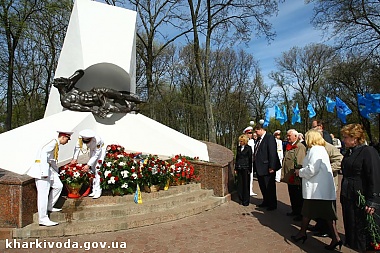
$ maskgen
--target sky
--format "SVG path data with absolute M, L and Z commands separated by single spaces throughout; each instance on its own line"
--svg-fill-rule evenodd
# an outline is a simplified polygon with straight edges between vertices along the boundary
M 252 39 L 248 49 L 250 52 L 259 63 L 260 68 L 265 81 L 268 85 L 274 82 L 267 76 L 272 71 L 276 71 L 275 58 L 281 57 L 282 53 L 288 51 L 294 46 L 303 47 L 311 43 L 323 43 L 324 39 L 322 36 L 322 31 L 314 29 L 310 23 L 313 13 L 313 4 L 304 4 L 304 1 L 300 0 L 293 0 L 291 1 L 287 1 L 279 4 L 279 11 L 277 16 L 274 16 L 269 19 L 273 26 L 274 30 L 277 34 L 273 41 L 272 40 L 268 46 L 268 41 L 264 38 Z

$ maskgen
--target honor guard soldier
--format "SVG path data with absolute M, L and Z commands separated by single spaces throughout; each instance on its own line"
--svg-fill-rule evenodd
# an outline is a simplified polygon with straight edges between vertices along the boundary
M 100 197 L 102 193 L 102 188 L 101 190 L 100 183 L 99 166 L 96 166 L 99 160 L 103 161 L 105 154 L 105 149 L 103 140 L 91 129 L 86 129 L 79 132 L 79 137 L 76 145 L 74 151 L 73 160 L 70 162 L 73 164 L 77 163 L 78 158 L 81 153 L 89 155 L 89 159 L 87 163 L 82 169 L 87 172 L 90 171 L 94 174 L 94 178 L 92 182 L 92 193 L 87 196 L 92 197 L 96 199 Z
M 65 145 L 70 139 L 73 132 L 63 131 L 58 131 L 58 137 L 50 141 L 42 147 L 39 151 L 34 164 L 32 165 L 27 174 L 35 179 L 37 191 L 37 204 L 40 226 L 55 226 L 59 223 L 51 221 L 48 215 L 48 211 L 53 212 L 61 211 L 63 209 L 54 208 L 55 203 L 57 202 L 62 191 L 63 185 L 59 177 L 59 173 L 57 164 L 58 162 L 58 153 L 60 145 Z

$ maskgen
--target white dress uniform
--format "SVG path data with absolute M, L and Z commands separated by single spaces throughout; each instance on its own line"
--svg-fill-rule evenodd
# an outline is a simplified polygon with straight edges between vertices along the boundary
M 256 195 L 258 194 L 254 193 L 253 188 L 253 177 L 254 173 L 252 173 L 254 172 L 250 173 L 250 196 L 258 196 Z M 254 150 L 255 142 L 253 139 L 249 139 L 248 143 L 249 147 L 250 145 L 252 149 L 252 154 L 254 154 Z
M 37 191 L 37 203 L 39 218 L 39 225 L 51 226 L 59 224 L 58 223 L 50 221 L 47 211 L 58 211 L 62 210 L 53 208 L 55 204 L 58 200 L 62 190 L 63 185 L 59 177 L 59 170 L 57 165 L 58 155 L 58 151 L 60 143 L 58 139 L 54 139 L 41 148 L 36 158 L 35 163 L 31 167 L 27 173 L 31 177 L 35 178 L 35 180 Z
M 282 167 L 283 160 L 284 156 L 283 149 L 283 145 L 281 140 L 276 138 L 277 150 L 277 151 L 281 166 Z M 277 172 L 276 170 L 276 174 L 275 178 L 276 182 L 280 182 L 281 177 L 281 173 L 282 169 L 281 167 Z
M 75 147 L 74 152 L 73 159 L 78 159 L 80 153 L 85 154 L 89 154 L 89 159 L 87 163 L 91 168 L 92 173 L 94 173 L 94 176 L 92 188 L 92 193 L 88 195 L 96 199 L 100 197 L 102 193 L 102 190 L 100 186 L 100 177 L 99 173 L 100 168 L 100 164 L 97 164 L 99 160 L 103 161 L 105 154 L 105 148 L 104 143 L 100 136 L 96 135 L 95 132 L 89 129 L 85 129 L 87 130 L 82 130 L 79 134 L 79 138 Z M 91 141 L 88 143 L 83 143 L 83 138 L 91 138 Z
M 253 176 L 254 172 L 250 173 L 250 196 L 257 196 L 257 194 L 253 192 Z M 250 145 L 252 149 L 252 155 L 254 152 L 255 141 L 253 139 L 249 139 L 248 143 L 249 147 Z M 245 134 L 247 133 L 245 132 L 253 132 L 253 127 L 251 126 L 249 126 L 247 127 L 243 130 L 244 135 Z

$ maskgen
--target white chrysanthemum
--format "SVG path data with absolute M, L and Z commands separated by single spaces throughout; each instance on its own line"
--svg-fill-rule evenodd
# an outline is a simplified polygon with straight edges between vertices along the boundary
M 121 158 L 125 156 L 122 155 L 117 155 L 117 158 Z
M 73 175 L 74 178 L 76 178 L 80 177 L 80 173 L 78 172 L 74 172 Z
M 132 176 L 134 179 L 137 179 L 137 174 L 135 173 L 133 173 Z
M 127 164 L 125 162 L 121 162 L 120 161 L 119 166 L 123 166 Z
M 115 182 L 115 177 L 113 176 L 108 180 L 108 184 L 115 184 L 116 180 Z
M 126 183 L 125 183 L 120 187 L 123 188 L 128 188 L 128 184 Z
M 123 170 L 125 171 L 121 171 L 121 176 L 122 174 L 123 178 L 127 178 L 129 173 L 127 170 Z
M 106 165 L 107 167 L 111 167 L 112 163 L 111 162 L 107 162 Z
M 108 170 L 104 172 L 105 177 L 109 177 L 107 176 L 112 172 Z

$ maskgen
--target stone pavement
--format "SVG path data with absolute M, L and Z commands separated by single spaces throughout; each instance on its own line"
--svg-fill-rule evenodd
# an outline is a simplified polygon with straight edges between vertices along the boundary
M 274 211 L 269 211 L 255 207 L 262 202 L 257 182 L 254 182 L 254 189 L 258 196 L 251 198 L 251 204 L 247 207 L 241 206 L 233 200 L 209 211 L 176 221 L 122 231 L 77 236 L 73 237 L 51 238 L 40 239 L 40 246 L 47 249 L 22 249 L 6 249 L 5 240 L 0 241 L 0 252 L 58 252 L 62 253 L 71 252 L 89 252 L 94 253 L 107 252 L 165 253 L 226 252 L 320 252 L 329 252 L 323 247 L 330 243 L 331 238 L 321 238 L 313 236 L 311 232 L 308 233 L 308 238 L 305 243 L 294 243 L 290 240 L 290 236 L 297 233 L 300 223 L 293 221 L 291 217 L 287 217 L 286 213 L 290 211 L 289 200 L 286 183 L 277 183 L 278 209 Z M 338 230 L 344 240 L 344 232 L 341 218 L 338 222 Z M 22 247 L 25 242 L 35 242 L 35 238 L 26 240 L 17 240 Z M 355 252 L 343 246 L 342 252 Z M 339 217 L 341 217 L 340 204 L 338 200 L 337 204 Z M 55 243 L 52 249 L 48 249 L 50 244 Z M 78 247 L 69 249 L 69 242 L 72 247 Z

